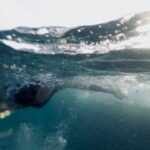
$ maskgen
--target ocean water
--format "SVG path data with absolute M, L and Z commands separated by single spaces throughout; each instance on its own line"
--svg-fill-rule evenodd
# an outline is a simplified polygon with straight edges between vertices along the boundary
M 150 12 L 144 12 L 142 13 L 125 16 L 116 20 L 96 25 L 86 26 L 81 26 L 72 28 L 60 27 L 46 27 L 36 28 L 20 27 L 4 31 L 0 31 L 0 121 L 0 150 L 146 150 L 150 149 L 150 145 L 149 141 L 150 137 L 150 61 L 150 46 L 149 42 L 150 36 Z M 3 108 L 3 103 L 7 104 L 14 99 L 4 100 L 7 94 L 1 92 L 4 87 L 9 87 L 10 90 L 17 88 L 19 83 L 22 85 L 31 83 L 34 80 L 41 81 L 43 85 L 51 88 L 58 87 L 58 89 L 49 100 L 42 108 L 38 108 L 30 107 L 21 109 Z

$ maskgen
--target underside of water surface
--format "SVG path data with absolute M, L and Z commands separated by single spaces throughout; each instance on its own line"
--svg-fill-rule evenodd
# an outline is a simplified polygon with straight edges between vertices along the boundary
M 142 13 L 125 16 L 116 20 L 100 24 L 88 26 L 81 26 L 72 28 L 60 27 L 46 27 L 36 28 L 20 27 L 4 31 L 0 31 L 0 125 L 0 149 L 7 150 L 103 150 L 148 150 L 150 147 L 149 139 L 150 135 L 150 44 L 150 12 L 144 12 Z M 37 94 L 35 99 L 42 103 L 42 108 L 36 108 L 32 105 L 27 107 L 18 107 L 16 95 L 25 88 L 33 87 L 36 84 L 42 87 L 42 91 Z M 50 95 L 45 103 L 44 99 L 47 92 Z M 32 89 L 28 92 L 32 95 Z

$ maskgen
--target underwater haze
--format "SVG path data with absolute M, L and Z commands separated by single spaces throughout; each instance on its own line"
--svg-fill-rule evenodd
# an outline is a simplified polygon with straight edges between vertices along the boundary
M 20 27 L 8 30 L 0 30 L 0 89 L 9 85 L 11 89 L 15 88 L 18 83 L 30 82 L 32 80 L 37 80 L 50 87 L 59 86 L 63 86 L 50 98 L 48 103 L 41 108 L 37 108 L 29 107 L 25 109 L 19 109 L 12 112 L 11 108 L 3 112 L 0 105 L 0 150 L 146 150 L 150 149 L 150 93 L 150 11 L 137 14 L 124 16 L 121 18 L 104 23 L 95 25 L 81 26 L 72 28 L 64 27 L 46 27 L 36 28 Z M 0 101 L 3 97 L 0 95 Z

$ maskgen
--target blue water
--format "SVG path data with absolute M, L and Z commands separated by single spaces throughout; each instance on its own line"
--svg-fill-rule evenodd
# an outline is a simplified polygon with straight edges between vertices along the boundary
M 38 80 L 44 85 L 50 87 L 61 87 L 50 99 L 48 103 L 41 108 L 28 107 L 23 109 L 13 110 L 12 114 L 7 117 L 0 119 L 0 150 L 94 150 L 148 150 L 150 147 L 149 141 L 150 133 L 150 81 L 150 47 L 146 46 L 138 39 L 150 37 L 148 31 L 138 30 L 138 28 L 149 24 L 150 16 L 149 11 L 131 16 L 120 18 L 120 19 L 97 25 L 87 26 L 83 26 L 75 28 L 55 27 L 49 27 L 33 28 L 21 27 L 5 31 L 0 31 L 0 90 L 4 87 L 16 88 L 18 84 L 24 84 L 34 80 Z M 9 103 L 3 99 L 6 95 L 0 93 L 0 113 L 3 113 L 2 102 Z

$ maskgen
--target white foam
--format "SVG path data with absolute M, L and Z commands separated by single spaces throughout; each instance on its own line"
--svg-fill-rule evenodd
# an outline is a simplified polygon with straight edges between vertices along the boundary
M 37 34 L 42 35 L 50 33 L 49 32 L 47 28 L 40 28 L 39 30 L 38 28 Z
M 20 43 L 15 41 L 9 40 L 2 40 L 3 43 L 15 49 L 16 50 L 30 51 L 33 52 L 31 51 L 36 52 L 40 51 L 40 49 L 37 45 L 33 44 L 25 43 Z

